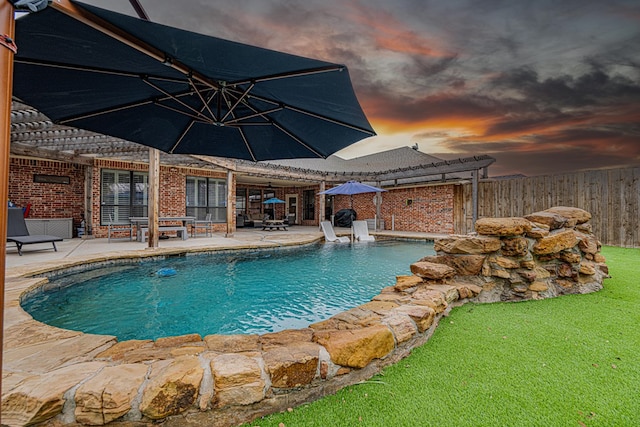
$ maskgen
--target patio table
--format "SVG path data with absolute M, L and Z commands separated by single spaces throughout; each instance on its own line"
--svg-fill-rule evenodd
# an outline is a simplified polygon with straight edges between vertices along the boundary
M 181 236 L 184 241 L 188 238 L 188 234 L 186 230 L 188 224 L 194 224 L 196 220 L 196 216 L 177 216 L 175 217 L 159 217 L 158 220 L 159 223 L 164 222 L 181 222 L 184 229 L 182 236 Z M 148 217 L 129 217 L 131 224 L 136 226 L 136 232 L 137 240 L 143 242 L 145 241 L 145 237 L 142 229 L 148 226 Z M 166 229 L 164 230 L 175 231 L 174 229 L 169 230 L 170 227 L 159 226 L 159 231 L 162 231 L 164 227 Z

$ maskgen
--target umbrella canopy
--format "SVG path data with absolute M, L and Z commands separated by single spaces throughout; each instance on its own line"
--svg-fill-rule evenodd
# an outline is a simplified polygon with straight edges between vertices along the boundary
M 274 197 L 268 199 L 263 202 L 265 204 L 277 204 L 284 203 L 286 202 L 278 198 Z
M 319 193 L 317 194 L 338 195 L 350 195 L 366 193 L 377 192 L 381 192 L 388 191 L 383 189 L 369 185 L 361 183 L 357 181 L 349 181 L 345 183 Z
M 208 155 L 257 161 L 292 158 L 325 157 L 363 138 L 375 135 L 356 98 L 346 66 L 278 52 L 207 36 L 154 23 L 77 2 L 70 2 L 84 14 L 95 15 L 110 32 L 106 34 L 52 7 L 20 18 L 16 23 L 16 39 L 20 47 L 15 62 L 13 95 L 49 116 L 54 122 L 121 138 L 172 153 Z

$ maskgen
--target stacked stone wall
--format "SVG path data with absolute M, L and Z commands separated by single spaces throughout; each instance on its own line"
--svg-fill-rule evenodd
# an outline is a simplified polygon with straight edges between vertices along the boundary
M 60 368 L 28 373 L 19 365 L 6 367 L 17 372 L 7 376 L 2 402 L 3 422 L 10 426 L 66 424 L 100 425 L 125 421 L 137 426 L 154 424 L 163 420 L 166 426 L 197 425 L 232 426 L 271 413 L 285 410 L 335 392 L 344 386 L 367 380 L 385 367 L 407 356 L 411 350 L 427 342 L 441 318 L 451 307 L 468 302 L 514 301 L 554 297 L 562 294 L 591 292 L 600 289 L 609 272 L 589 224 L 590 214 L 580 209 L 557 207 L 520 218 L 487 218 L 477 221 L 476 233 L 464 236 L 452 235 L 435 241 L 436 255 L 425 257 L 411 265 L 412 275 L 398 276 L 395 285 L 386 288 L 369 302 L 302 329 L 260 335 L 189 335 L 148 340 L 116 341 L 114 337 L 94 336 L 46 327 L 45 335 L 65 334 L 65 342 L 47 355 L 49 366 L 59 362 Z M 88 356 L 71 365 L 64 348 L 83 349 Z
M 446 266 L 450 268 L 454 283 L 475 285 L 481 289 L 476 299 L 481 302 L 510 301 L 547 298 L 565 294 L 592 292 L 601 289 L 604 278 L 608 277 L 608 268 L 600 252 L 601 244 L 593 234 L 590 222 L 591 214 L 581 209 L 566 207 L 554 207 L 547 210 L 530 214 L 523 217 L 501 218 L 484 218 L 477 221 L 474 235 L 452 235 L 446 238 L 436 240 L 435 247 L 438 255 L 425 257 L 412 266 L 412 271 L 428 279 L 438 275 L 434 271 Z

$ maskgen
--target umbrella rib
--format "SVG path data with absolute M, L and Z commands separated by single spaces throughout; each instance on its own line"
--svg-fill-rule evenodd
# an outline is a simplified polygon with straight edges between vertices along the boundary
M 282 132 L 284 133 L 295 141 L 299 144 L 306 148 L 313 153 L 319 157 L 324 159 L 324 158 L 328 157 L 320 153 L 310 146 L 302 141 L 302 140 L 295 135 L 290 132 L 275 121 L 273 121 L 273 126 L 274 126 Z
M 254 162 L 258 161 L 250 145 L 242 128 L 240 127 L 236 127 L 250 156 L 251 156 L 251 158 Z M 234 109 L 237 104 L 237 102 L 234 106 L 225 117 L 229 114 L 231 114 L 235 119 L 235 113 Z M 220 96 L 224 98 L 226 102 L 228 100 L 227 99 L 224 91 L 221 91 Z
M 157 102 L 162 101 L 166 101 L 167 99 L 190 95 L 190 91 L 185 93 L 173 95 L 167 98 L 152 99 L 148 99 L 118 106 L 117 107 L 107 108 L 91 112 L 85 114 L 72 116 L 57 120 L 56 123 L 61 124 L 71 123 L 76 120 L 80 120 L 121 111 L 130 109 L 145 105 L 152 104 L 165 107 L 168 107 Z M 180 111 L 182 114 L 187 115 L 184 111 Z
M 252 94 L 251 98 L 267 103 L 280 106 L 284 109 L 287 109 L 319 119 L 325 121 L 341 126 L 349 128 L 366 134 L 370 136 L 376 136 L 376 133 L 370 130 L 357 126 L 335 119 L 306 110 L 286 104 L 258 95 Z
M 195 123 L 196 122 L 192 120 L 188 125 L 172 147 L 168 152 L 169 154 L 173 154 L 174 150 L 178 147 L 184 138 L 188 133 Z
M 171 94 L 160 87 L 152 83 L 145 78 L 141 79 L 147 84 L 153 88 L 166 96 L 171 99 L 175 101 L 187 109 L 195 113 L 199 117 L 200 117 L 205 121 L 211 121 L 211 119 L 205 115 L 200 111 L 199 111 L 178 99 Z M 182 110 L 174 109 L 174 111 L 180 112 Z M 190 115 L 185 112 L 184 111 L 183 114 Z M 156 105 L 162 105 L 161 103 Z
M 140 78 L 140 74 L 136 73 L 118 70 L 112 70 L 95 67 L 77 65 L 65 64 L 55 62 L 22 58 L 15 58 L 14 63 L 20 64 L 38 66 L 52 68 L 57 68 L 70 70 L 88 72 L 117 76 L 130 77 L 138 79 Z M 177 83 L 186 83 L 185 79 L 157 76 L 146 75 L 150 79 L 159 80 Z
M 336 64 L 327 66 L 301 70 L 273 74 L 260 77 L 253 77 L 250 79 L 231 82 L 228 82 L 228 85 L 240 85 L 250 83 L 256 83 L 292 77 L 298 77 L 336 71 L 342 71 L 345 69 L 345 65 L 334 65 Z
M 195 92 L 200 99 L 200 100 L 215 122 L 217 120 L 216 116 L 210 108 L 208 104 L 205 100 L 200 91 L 196 86 L 192 79 L 189 79 L 189 82 Z M 213 97 L 214 95 L 215 97 L 215 91 L 214 93 Z
M 193 118 L 185 128 L 183 132 L 169 151 L 170 154 L 173 154 L 174 150 L 178 147 L 189 132 L 196 122 L 198 118 Z M 203 99 L 203 109 L 208 108 L 208 102 L 212 99 L 215 97 L 216 92 L 213 92 L 210 97 L 209 101 Z M 167 107 L 166 105 L 159 104 L 160 106 Z M 210 124 L 215 124 L 212 122 L 207 122 Z
M 253 161 L 256 162 L 258 161 L 248 141 L 244 132 L 241 128 L 237 128 L 243 141 Z
M 255 83 L 251 83 L 247 88 L 237 99 L 234 104 L 230 107 L 228 112 L 222 117 L 220 121 L 224 123 L 227 118 L 227 117 L 233 113 L 237 107 L 253 88 L 255 85 Z
M 215 122 L 209 118 L 203 115 L 198 115 L 190 114 L 183 110 L 160 103 L 155 103 L 156 106 L 184 115 L 184 116 L 192 118 L 194 122 L 198 122 L 210 124 L 215 124 Z
M 375 136 L 376 134 L 375 132 L 364 128 L 347 123 L 343 121 L 337 120 L 302 109 L 288 105 L 284 105 L 284 108 L 306 115 L 325 121 L 345 127 L 364 133 L 370 136 Z
M 270 123 L 279 130 L 304 147 L 313 153 L 317 156 L 321 158 L 326 158 L 326 156 L 320 153 L 305 143 L 299 138 L 284 128 L 275 120 L 271 118 L 267 117 L 263 117 L 266 114 L 273 112 L 270 110 L 262 112 L 260 111 L 249 103 L 246 103 L 247 107 L 252 110 L 256 113 L 251 117 L 262 117 Z M 239 128 L 245 142 L 248 146 L 248 142 L 244 136 L 241 128 Z M 273 110 L 274 111 L 278 111 L 282 109 L 281 107 Z M 236 119 L 241 121 L 242 119 Z M 242 124 L 238 125 L 242 127 Z M 250 147 L 249 150 L 251 152 Z
M 277 107 L 269 110 L 257 111 L 253 114 L 240 117 L 236 117 L 224 123 L 226 125 L 242 125 L 242 121 L 257 117 L 262 117 L 266 120 L 271 120 L 267 117 L 263 116 L 279 111 L 283 110 L 283 107 Z

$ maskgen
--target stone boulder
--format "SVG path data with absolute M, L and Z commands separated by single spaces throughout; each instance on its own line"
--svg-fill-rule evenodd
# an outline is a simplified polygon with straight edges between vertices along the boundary
M 404 305 L 392 310 L 397 314 L 405 315 L 412 319 L 415 323 L 420 333 L 426 331 L 433 323 L 435 316 L 435 312 L 433 308 L 425 305 Z
M 211 361 L 211 369 L 214 381 L 215 392 L 213 402 L 218 407 L 248 405 L 260 401 L 265 398 L 266 386 L 262 369 L 257 359 L 240 354 L 227 353 L 214 357 Z
M 131 404 L 140 386 L 143 382 L 147 373 L 147 366 L 142 364 L 124 364 L 115 366 L 106 367 L 95 376 L 80 386 L 75 394 L 76 407 L 75 412 L 76 420 L 81 423 L 91 425 L 103 425 L 119 418 L 131 410 Z
M 187 334 L 187 335 L 163 337 L 157 339 L 154 345 L 159 348 L 176 347 L 184 345 L 190 345 L 190 344 L 202 342 L 202 337 L 198 334 Z
M 545 210 L 547 212 L 560 215 L 570 220 L 574 220 L 578 224 L 582 224 L 587 222 L 592 218 L 591 213 L 579 208 L 571 207 L 560 206 L 556 206 Z
M 417 262 L 410 265 L 410 269 L 413 274 L 422 278 L 436 280 L 440 280 L 449 278 L 453 277 L 456 273 L 455 269 L 446 265 L 437 263 L 427 262 L 421 261 L 423 262 Z
M 528 251 L 528 246 L 529 244 L 526 238 L 520 237 L 516 237 L 512 238 L 506 238 L 502 239 L 502 246 L 501 251 L 504 256 L 518 257 L 522 257 L 527 255 Z
M 397 344 L 400 344 L 409 340 L 418 333 L 418 328 L 416 324 L 409 315 L 405 314 L 394 313 L 387 316 L 382 319 L 382 323 L 391 329 L 395 338 Z
M 501 241 L 498 237 L 476 236 L 468 236 L 452 235 L 444 238 L 435 239 L 434 246 L 434 250 L 437 252 L 442 252 L 450 254 L 476 254 L 474 255 L 493 253 L 501 248 Z
M 105 362 L 87 362 L 72 365 L 43 374 L 26 378 L 21 384 L 12 390 L 3 394 L 2 399 L 2 424 L 10 426 L 22 426 L 38 424 L 56 416 L 61 413 L 66 399 L 64 395 L 71 388 L 93 375 L 106 366 Z
M 154 346 L 154 342 L 151 340 L 128 340 L 117 343 L 108 349 L 100 353 L 95 357 L 98 359 L 106 359 L 116 361 L 121 361 L 125 359 L 129 353 L 137 351 L 141 349 L 149 349 Z
M 537 255 L 545 255 L 558 253 L 564 250 L 572 248 L 578 244 L 578 239 L 575 232 L 572 229 L 559 232 L 553 233 L 548 236 L 538 240 L 533 247 L 533 252 Z
M 528 232 L 533 228 L 531 222 L 525 218 L 517 217 L 510 217 L 506 218 L 482 218 L 477 220 L 475 226 L 476 231 L 481 235 L 498 236 L 516 236 L 523 235 Z
M 396 283 L 394 286 L 395 290 L 399 291 L 403 291 L 407 289 L 412 288 L 419 285 L 423 283 L 423 279 L 418 276 L 412 275 L 410 276 L 396 276 Z
M 140 409 L 143 414 L 152 420 L 160 419 L 179 414 L 193 406 L 196 400 L 201 382 L 203 378 L 204 370 L 196 356 L 183 356 L 172 360 L 153 363 L 149 381 L 143 393 Z
M 318 331 L 314 334 L 314 341 L 325 347 L 329 354 L 333 363 L 346 367 L 359 368 L 363 368 L 369 364 L 372 360 L 382 358 L 389 354 L 395 347 L 395 343 L 393 335 L 389 328 L 381 324 L 360 329 L 346 330 L 340 330 Z
M 291 388 L 304 386 L 310 384 L 315 377 L 318 369 L 319 357 L 320 348 L 318 344 L 307 342 L 300 342 L 281 346 L 274 346 L 263 354 L 266 368 L 271 377 L 272 386 L 276 388 Z
M 443 293 L 437 290 L 430 289 L 426 288 L 423 288 L 418 290 L 414 293 L 412 295 L 411 303 L 417 305 L 424 305 L 430 307 L 434 310 L 437 315 L 445 311 L 448 306 L 448 304 Z
M 559 229 L 564 227 L 567 222 L 567 218 L 559 214 L 546 211 L 540 211 L 525 216 L 526 219 L 536 224 L 541 224 L 545 226 L 550 230 L 554 230 Z
M 204 338 L 206 345 L 209 350 L 221 353 L 229 353 L 252 352 L 259 351 L 260 347 L 259 336 L 254 334 L 250 335 L 236 334 L 234 335 L 209 335 Z
M 290 330 L 285 330 L 277 332 L 263 334 L 260 339 L 263 349 L 267 350 L 271 347 L 276 346 L 285 346 L 293 343 L 304 342 L 311 342 L 313 337 L 313 330 L 309 328 L 304 329 Z
M 421 258 L 418 262 L 428 262 L 447 265 L 455 270 L 457 275 L 465 276 L 470 275 L 476 275 L 480 273 L 486 256 L 482 255 L 462 255 L 454 256 L 450 254 L 445 255 L 431 256 Z
M 578 236 L 579 241 L 578 245 L 581 251 L 585 253 L 594 255 L 600 251 L 601 247 L 600 242 L 592 235 L 588 235 L 580 232 L 576 232 L 577 238 Z

